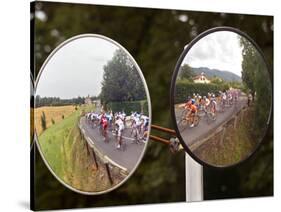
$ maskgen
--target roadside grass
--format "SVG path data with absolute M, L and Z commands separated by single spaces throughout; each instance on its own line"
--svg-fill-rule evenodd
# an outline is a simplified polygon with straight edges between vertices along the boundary
M 225 136 L 222 142 L 220 139 L 220 134 L 214 137 L 194 151 L 197 156 L 204 161 L 210 164 L 218 166 L 223 166 L 236 163 L 242 160 L 248 156 L 252 152 L 256 146 L 258 141 L 253 137 L 254 133 L 251 126 L 252 114 L 251 110 L 245 115 L 244 120 L 238 124 L 236 130 L 232 127 L 227 127 Z
M 101 191 L 111 187 L 110 183 L 107 177 L 105 168 L 100 164 L 98 171 L 93 164 L 90 157 L 87 152 L 85 142 L 80 135 L 78 125 L 81 113 L 89 111 L 94 107 L 86 105 L 88 106 L 83 106 L 58 123 L 56 123 L 45 130 L 39 137 L 39 143 L 44 156 L 50 167 L 59 178 L 69 185 L 77 189 L 84 191 Z

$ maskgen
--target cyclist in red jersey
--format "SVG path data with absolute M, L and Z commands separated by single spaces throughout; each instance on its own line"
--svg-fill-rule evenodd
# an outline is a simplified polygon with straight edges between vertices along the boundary
M 104 113 L 103 113 L 101 117 L 101 124 L 100 122 L 102 129 L 102 134 L 104 138 L 105 141 L 107 136 L 107 131 L 108 121 Z

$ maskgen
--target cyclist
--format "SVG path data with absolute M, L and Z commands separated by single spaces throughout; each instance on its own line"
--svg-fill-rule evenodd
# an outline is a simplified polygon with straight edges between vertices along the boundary
M 234 102 L 232 101 L 233 99 L 231 91 L 228 91 L 227 98 L 228 96 L 228 104 L 230 105 Z
M 104 112 L 103 111 L 101 117 L 100 122 L 100 126 L 102 130 L 102 136 L 104 137 L 104 141 L 106 141 L 107 135 L 107 131 L 108 121 Z
M 211 111 L 213 114 L 214 116 L 216 113 L 216 108 L 217 104 L 216 101 L 215 94 L 212 94 L 211 97 L 210 101 Z
M 122 144 L 122 135 L 125 127 L 124 124 L 123 120 L 118 116 L 116 120 L 115 124 L 117 128 L 117 149 L 120 149 Z
M 190 116 L 191 124 L 190 126 L 191 128 L 194 127 L 194 117 L 197 112 L 197 106 L 195 105 L 195 101 L 196 100 L 192 99 L 187 103 L 188 111 L 187 116 L 187 120 Z
M 197 100 L 196 105 L 200 111 L 202 108 L 203 99 L 202 96 L 198 96 L 198 100 Z
M 138 140 L 140 136 L 140 131 L 142 123 L 141 119 L 139 118 L 141 117 L 139 113 L 137 112 L 134 117 L 132 123 L 132 127 L 131 136 L 134 132 L 134 136 L 136 139 L 138 143 Z
M 227 102 L 227 97 L 226 92 L 225 90 L 222 94 L 222 100 L 221 105 L 224 111 L 225 106 Z
M 203 96 L 203 106 L 205 110 L 207 109 L 210 104 L 210 102 L 209 98 L 208 98 L 205 96 Z
M 145 116 L 146 115 L 141 115 L 142 124 L 141 127 L 142 135 L 142 139 L 144 140 L 146 139 L 146 135 L 148 130 L 149 122 L 149 117 Z

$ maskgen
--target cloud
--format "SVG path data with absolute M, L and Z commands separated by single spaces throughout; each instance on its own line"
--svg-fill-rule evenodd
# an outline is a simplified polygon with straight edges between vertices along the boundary
M 213 69 L 226 70 L 234 73 L 241 76 L 241 72 L 242 68 L 241 66 L 242 60 L 242 49 L 239 43 L 239 35 L 233 32 L 225 31 L 218 31 L 220 32 L 215 32 L 207 35 L 201 39 L 195 44 L 193 46 L 187 54 L 183 62 L 188 64 L 193 67 L 207 67 Z
M 79 96 L 96 95 L 100 93 L 103 74 L 103 67 L 108 61 L 112 59 L 114 52 L 119 48 L 112 43 L 101 38 L 89 37 L 84 37 L 72 41 L 64 46 L 56 52 L 48 62 L 41 74 L 36 90 L 36 94 L 42 96 L 54 96 L 62 98 L 71 98 Z

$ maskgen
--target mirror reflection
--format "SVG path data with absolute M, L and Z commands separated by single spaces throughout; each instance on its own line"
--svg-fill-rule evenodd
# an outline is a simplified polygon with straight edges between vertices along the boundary
M 237 33 L 230 31 L 217 31 L 206 35 L 193 44 L 184 57 L 177 73 L 174 92 L 174 108 L 177 127 L 182 141 L 187 149 L 200 161 L 211 166 L 220 167 L 224 167 L 239 163 L 245 159 L 254 152 L 260 143 L 267 129 L 268 121 L 270 116 L 272 97 L 271 83 L 266 64 L 262 56 L 252 42 L 245 37 Z
M 128 179 L 137 167 L 143 156 L 148 140 L 150 125 L 150 104 L 149 95 L 145 81 L 141 71 L 132 57 L 125 49 L 115 42 L 105 37 L 97 35 L 80 35 L 69 40 L 60 45 L 48 58 L 41 69 L 39 77 L 36 84 L 35 107 L 34 117 L 35 121 L 35 129 L 37 136 L 37 144 L 45 163 L 58 180 L 71 189 L 77 192 L 91 194 L 97 194 L 107 192 L 116 188 Z

